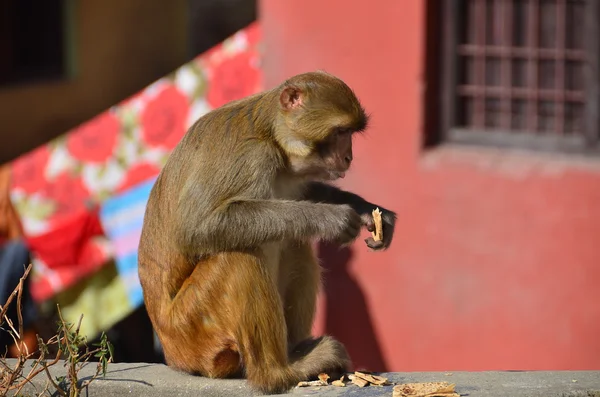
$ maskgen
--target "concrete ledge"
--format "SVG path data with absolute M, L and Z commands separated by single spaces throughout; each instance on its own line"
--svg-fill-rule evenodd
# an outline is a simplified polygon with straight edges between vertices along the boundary
M 553 371 L 533 372 L 509 371 L 507 372 L 456 372 L 447 375 L 442 372 L 388 373 L 383 374 L 395 383 L 413 382 L 448 381 L 456 384 L 456 391 L 463 396 L 474 397 L 525 397 L 600 397 L 600 371 Z M 163 365 L 140 363 L 110 364 L 106 377 L 95 380 L 89 387 L 86 396 L 111 397 L 125 395 L 134 397 L 173 396 L 204 396 L 213 397 L 236 396 L 255 396 L 260 394 L 248 387 L 244 380 L 216 380 L 193 376 L 177 372 Z M 307 396 L 311 395 L 328 396 L 392 396 L 392 386 L 359 388 L 353 384 L 343 388 L 330 386 L 318 388 L 314 387 L 293 389 L 290 394 Z M 41 373 L 34 381 L 23 390 L 25 396 L 32 395 L 44 389 L 48 379 Z M 80 380 L 88 380 L 95 370 L 95 364 L 90 363 L 80 371 Z M 60 363 L 52 367 L 51 374 L 55 377 L 65 375 L 64 366 Z M 16 360 L 7 360 L 10 366 L 14 366 Z M 30 363 L 26 363 L 25 370 L 30 369 Z

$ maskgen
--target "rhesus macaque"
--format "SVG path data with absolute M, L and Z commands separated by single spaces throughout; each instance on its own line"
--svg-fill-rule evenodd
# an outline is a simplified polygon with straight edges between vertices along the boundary
M 278 87 L 223 106 L 201 117 L 189 130 L 174 150 L 152 189 L 146 211 L 139 249 L 139 274 L 149 315 L 161 342 L 168 365 L 190 373 L 219 378 L 245 376 L 253 386 L 266 393 L 285 392 L 301 380 L 312 379 L 322 372 L 334 375 L 349 370 L 350 360 L 343 344 L 330 337 L 312 338 L 311 333 L 320 278 L 320 268 L 311 244 L 316 238 L 347 245 L 357 238 L 362 227 L 373 230 L 372 211 L 376 206 L 353 194 L 324 183 L 344 176 L 352 161 L 352 135 L 367 128 L 367 115 L 352 90 L 341 80 L 324 72 L 311 72 L 290 78 Z M 383 213 L 383 243 L 365 239 L 374 250 L 389 248 L 394 230 L 395 214 L 379 206 Z

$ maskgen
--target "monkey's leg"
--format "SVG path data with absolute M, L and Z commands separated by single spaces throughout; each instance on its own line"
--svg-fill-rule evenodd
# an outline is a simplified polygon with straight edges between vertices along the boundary
M 145 302 L 152 322 L 162 344 L 166 360 L 168 365 L 190 373 L 216 378 L 220 378 L 241 375 L 242 363 L 234 332 L 224 326 L 228 312 L 222 309 L 230 302 L 227 293 L 227 279 L 223 265 L 217 258 L 209 258 L 196 264 L 191 273 L 179 284 L 171 285 L 167 282 L 145 289 Z M 173 280 L 176 276 L 176 270 L 185 267 L 182 263 L 175 262 L 167 269 L 172 272 L 167 275 L 166 280 Z M 143 283 L 147 277 L 141 277 Z
M 316 256 L 310 244 L 303 242 L 290 242 L 288 246 L 283 249 L 280 265 L 280 283 L 285 287 L 282 296 L 288 335 L 289 346 L 294 347 L 300 342 L 310 337 L 316 309 L 316 301 L 320 283 L 321 269 Z
M 291 366 L 288 355 L 287 331 L 282 302 L 276 284 L 269 271 L 256 256 L 248 253 L 223 253 L 202 261 L 183 284 L 178 294 L 163 310 L 159 317 L 157 331 L 161 338 L 168 363 L 186 371 L 212 377 L 224 377 L 233 375 L 241 364 L 250 383 L 262 391 L 269 393 L 284 392 L 302 380 L 316 377 L 320 373 L 344 367 L 348 359 L 342 345 L 329 337 L 318 340 L 307 339 L 294 349 Z
M 290 357 L 292 368 L 302 374 L 302 379 L 312 379 L 324 372 L 333 377 L 338 377 L 350 369 L 350 359 L 344 346 L 338 341 L 328 336 L 315 339 L 310 336 L 316 308 L 316 300 L 320 282 L 321 268 L 310 243 L 298 242 L 293 242 L 282 251 L 280 281 L 285 286 L 284 307 L 290 350 Z M 281 277 L 287 278 L 281 281 Z
M 218 254 L 200 261 L 182 284 L 175 297 L 166 304 L 158 317 L 157 328 L 169 365 L 194 373 L 216 378 L 228 377 L 236 374 L 237 370 L 243 368 L 250 383 L 262 391 L 270 393 L 286 391 L 300 380 L 301 375 L 293 371 L 288 364 L 287 336 L 282 306 L 278 291 L 269 271 L 261 262 L 257 255 L 238 252 Z
M 238 253 L 222 254 L 227 280 L 227 294 L 231 297 L 230 303 L 223 305 L 229 312 L 227 318 L 231 321 L 225 329 L 235 329 L 247 377 L 250 383 L 266 392 L 284 392 L 301 380 L 316 378 L 320 372 L 337 373 L 346 369 L 349 362 L 345 348 L 334 339 L 326 337 L 315 340 L 308 338 L 296 345 L 291 354 L 291 362 L 288 357 L 287 330 L 283 307 L 277 284 L 268 268 L 255 255 Z M 312 289 L 312 298 L 297 307 L 305 307 L 301 312 L 304 316 L 301 320 L 304 335 L 309 335 L 312 320 L 308 321 L 314 314 L 314 301 L 318 284 L 318 269 L 316 262 L 309 262 L 314 268 L 313 278 L 308 287 Z M 305 246 L 302 251 L 305 259 L 314 258 L 308 255 L 310 246 Z M 294 294 L 295 299 L 301 298 L 302 290 L 301 285 Z M 307 262 L 301 262 L 305 267 Z M 297 315 L 298 320 L 303 315 Z
M 223 322 L 224 328 L 233 331 L 240 349 L 247 379 L 252 385 L 265 392 L 284 392 L 301 380 L 301 374 L 292 370 L 288 363 L 287 333 L 281 300 L 276 283 L 266 266 L 255 255 L 243 253 L 228 253 L 219 255 L 224 271 L 221 276 L 227 279 L 225 290 L 228 298 L 224 303 L 223 310 L 227 312 Z

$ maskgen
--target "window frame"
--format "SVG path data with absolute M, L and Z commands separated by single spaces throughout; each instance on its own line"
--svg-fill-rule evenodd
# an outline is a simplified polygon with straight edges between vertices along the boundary
M 431 25 L 427 31 L 431 34 L 437 30 L 440 43 L 437 49 L 441 54 L 438 70 L 441 82 L 439 133 L 439 137 L 429 137 L 425 141 L 455 143 L 463 145 L 470 145 L 525 149 L 535 151 L 586 154 L 597 156 L 600 152 L 600 88 L 599 60 L 600 56 L 600 44 L 598 40 L 586 40 L 585 49 L 588 58 L 584 66 L 585 85 L 584 120 L 585 134 L 568 136 L 544 135 L 533 133 L 515 133 L 510 130 L 493 130 L 456 127 L 457 113 L 457 76 L 459 56 L 457 51 L 459 32 L 458 28 L 463 21 L 463 14 L 460 9 L 460 0 L 447 0 L 439 10 L 441 14 L 441 29 Z M 585 37 L 600 37 L 600 2 L 596 0 L 588 0 L 585 4 Z

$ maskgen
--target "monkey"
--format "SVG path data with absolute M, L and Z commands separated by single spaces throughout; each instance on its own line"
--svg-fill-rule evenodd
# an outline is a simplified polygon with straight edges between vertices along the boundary
M 330 241 L 343 245 L 351 244 L 364 228 L 372 231 L 374 227 L 371 211 L 378 206 L 383 213 L 383 243 L 366 238 L 366 245 L 376 251 L 389 249 L 392 241 L 396 216 L 394 212 L 371 203 L 356 194 L 336 188 L 332 182 L 344 177 L 352 162 L 352 139 L 367 128 L 368 116 L 352 89 L 339 78 L 324 71 L 313 71 L 293 76 L 274 88 L 231 102 L 209 112 L 194 122 L 171 153 L 152 187 L 145 211 L 138 251 L 138 272 L 146 306 L 153 326 L 162 345 L 166 364 L 176 370 L 213 378 L 245 377 L 253 388 L 269 394 L 285 392 L 302 380 L 315 378 L 319 373 L 342 374 L 350 369 L 351 360 L 344 346 L 331 336 L 312 337 L 311 332 L 321 280 L 321 268 L 311 244 L 316 240 Z

